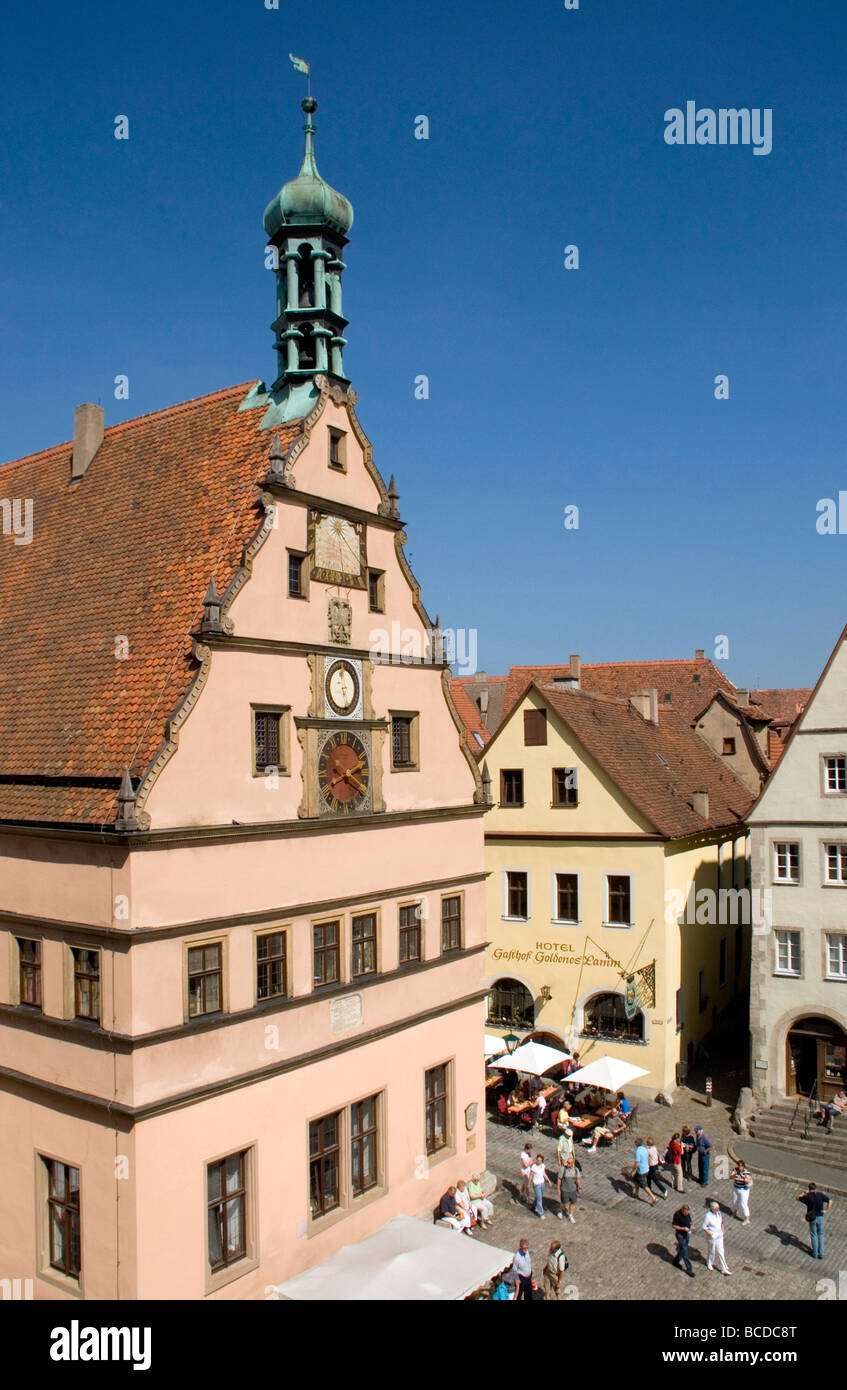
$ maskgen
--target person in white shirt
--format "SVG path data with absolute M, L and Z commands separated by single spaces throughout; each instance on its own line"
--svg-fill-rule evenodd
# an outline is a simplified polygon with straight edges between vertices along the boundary
M 471 1199 L 464 1180 L 458 1180 L 456 1187 L 455 1200 L 459 1212 L 467 1217 L 468 1226 L 473 1225 Z
M 708 1237 L 707 1269 L 713 1270 L 715 1259 L 718 1260 L 722 1274 L 727 1275 L 732 1274 L 726 1263 L 724 1248 L 724 1234 L 723 1219 L 718 1202 L 713 1200 L 709 1204 L 709 1208 L 704 1218 L 702 1229 Z
M 528 1140 L 520 1154 L 521 1176 L 521 1192 L 524 1197 L 528 1199 L 530 1195 L 530 1172 L 533 1162 L 533 1158 L 530 1144 Z

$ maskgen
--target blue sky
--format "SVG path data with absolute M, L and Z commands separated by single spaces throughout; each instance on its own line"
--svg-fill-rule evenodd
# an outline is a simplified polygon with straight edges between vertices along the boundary
M 479 666 L 500 673 L 512 662 L 680 657 L 729 636 L 728 676 L 745 686 L 812 684 L 847 617 L 844 585 L 847 536 L 818 536 L 815 503 L 846 488 L 844 384 L 847 14 L 842 0 L 817 0 L 812 8 L 784 0 L 581 0 L 578 12 L 557 1 L 414 6 L 364 1 L 266 9 L 264 2 L 66 6 L 49 2 L 7 15 L 0 79 L 0 458 L 11 459 L 69 437 L 75 404 L 99 399 L 109 424 L 272 371 L 273 277 L 264 267 L 263 207 L 300 165 L 303 81 L 289 66 L 289 50 L 312 60 L 320 173 L 350 198 L 355 210 L 344 288 L 349 344 L 345 360 L 380 470 L 397 475 L 411 558 L 431 614 L 478 632 Z M 701 107 L 771 107 L 774 150 L 764 157 L 747 147 L 667 146 L 663 113 L 692 99 Z M 564 531 L 564 507 L 580 506 L 580 530 Z M 113 400 L 116 374 L 129 375 L 130 400 Z M 130 117 L 130 141 L 114 140 L 115 115 Z M 579 245 L 580 270 L 563 269 L 565 245 Z M 413 139 L 416 115 L 429 116 L 430 140 Z M 729 376 L 729 400 L 714 400 L 716 374 Z M 430 399 L 414 399 L 414 378 L 430 377 Z

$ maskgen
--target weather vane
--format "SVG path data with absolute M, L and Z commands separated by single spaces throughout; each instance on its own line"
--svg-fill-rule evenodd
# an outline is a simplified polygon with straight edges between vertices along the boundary
M 310 65 L 307 61 L 297 57 L 290 53 L 289 56 L 295 70 L 302 73 L 307 76 L 307 96 L 311 98 L 311 92 Z

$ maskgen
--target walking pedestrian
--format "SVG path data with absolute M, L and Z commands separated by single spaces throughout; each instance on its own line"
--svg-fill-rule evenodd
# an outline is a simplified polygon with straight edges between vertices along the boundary
M 512 1268 L 517 1278 L 518 1284 L 517 1300 L 532 1300 L 532 1261 L 529 1251 L 529 1245 L 527 1239 L 522 1239 L 519 1243 L 519 1248 L 513 1259 Z
M 548 1298 L 560 1299 L 563 1279 L 569 1263 L 559 1240 L 554 1240 L 550 1246 L 545 1267 L 544 1280 L 545 1292 Z
M 731 1272 L 726 1262 L 724 1246 L 724 1231 L 723 1220 L 719 1203 L 713 1199 L 709 1204 L 702 1228 L 708 1237 L 707 1269 L 712 1270 L 716 1259 L 718 1260 L 722 1274 L 729 1276 Z
M 797 1195 L 797 1200 L 804 1204 L 806 1208 L 806 1219 L 810 1229 L 811 1251 L 812 1258 L 824 1259 L 824 1233 L 825 1215 L 832 1206 L 832 1199 L 826 1194 L 817 1190 L 815 1182 L 809 1182 L 803 1193 Z
M 676 1255 L 672 1262 L 675 1267 L 680 1268 L 684 1265 L 687 1274 L 691 1277 L 695 1277 L 689 1254 L 689 1244 L 692 1221 L 689 1204 L 683 1204 L 672 1216 L 672 1224 L 676 1239 Z
M 565 1178 L 568 1163 L 574 1157 L 573 1142 L 573 1131 L 568 1127 L 560 1133 L 557 1143 L 557 1193 L 560 1205 L 557 1215 L 558 1219 L 563 1219 L 562 1200 L 562 1183 Z
M 732 1210 L 737 1219 L 741 1219 L 744 1225 L 750 1224 L 749 1201 L 750 1190 L 753 1184 L 752 1176 L 746 1168 L 743 1160 L 739 1160 L 733 1170 L 732 1176 L 733 1186 Z
M 666 1185 L 661 1175 L 661 1162 L 656 1144 L 652 1137 L 648 1137 L 646 1142 L 648 1155 L 648 1183 L 651 1190 L 657 1190 L 663 1199 L 667 1199 L 667 1190 Z
M 666 1161 L 670 1161 L 673 1170 L 675 1190 L 682 1194 L 685 1190 L 683 1179 L 683 1149 L 679 1132 L 675 1132 L 672 1136 L 666 1156 Z
M 701 1186 L 708 1186 L 711 1156 L 714 1145 L 701 1126 L 696 1126 L 694 1130 L 698 1163 L 698 1180 Z
M 545 1183 L 554 1187 L 553 1181 L 549 1176 L 542 1156 L 539 1152 L 530 1170 L 531 1181 L 534 1192 L 534 1210 L 541 1220 L 546 1218 L 543 1207 L 543 1197 Z
M 688 1181 L 693 1181 L 693 1159 L 696 1149 L 696 1141 L 688 1125 L 684 1125 L 680 1139 L 683 1153 L 683 1178 Z
M 630 1175 L 634 1181 L 634 1197 L 638 1199 L 642 1191 L 646 1193 L 652 1205 L 658 1205 L 657 1199 L 649 1189 L 649 1164 L 648 1147 L 641 1141 L 636 1148 L 634 1160 Z
M 562 1219 L 563 1211 L 567 1211 L 568 1220 L 575 1225 L 575 1208 L 581 1188 L 574 1154 L 572 1153 L 566 1163 L 558 1187 L 560 1206 L 558 1217 Z
M 530 1171 L 533 1161 L 532 1151 L 530 1141 L 526 1141 L 520 1156 L 521 1176 L 521 1185 L 520 1190 L 523 1197 L 528 1200 L 530 1196 Z

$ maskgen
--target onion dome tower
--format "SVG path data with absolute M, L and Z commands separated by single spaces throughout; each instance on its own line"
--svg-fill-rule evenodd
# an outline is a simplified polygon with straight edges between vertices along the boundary
M 289 180 L 267 206 L 263 220 L 276 277 L 276 317 L 272 325 L 278 368 L 272 386 L 254 388 L 244 405 L 268 404 L 271 408 L 262 423 L 265 428 L 308 415 L 319 395 L 313 379 L 319 374 L 344 390 L 350 385 L 344 374 L 343 355 L 347 322 L 342 313 L 343 252 L 353 220 L 352 204 L 321 177 L 315 161 L 314 146 L 316 100 L 310 95 L 303 100 L 305 146 L 301 168 L 296 178 Z

